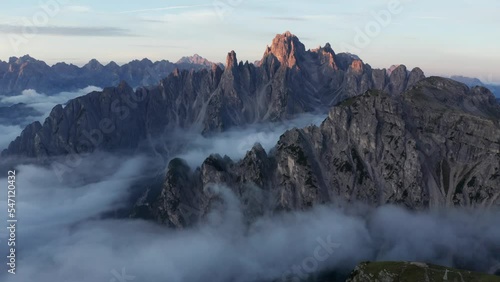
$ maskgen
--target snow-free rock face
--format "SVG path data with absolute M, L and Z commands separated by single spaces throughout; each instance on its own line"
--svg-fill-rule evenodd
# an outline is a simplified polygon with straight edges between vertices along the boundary
M 271 46 L 268 46 L 265 52 L 264 57 L 265 58 L 268 56 L 272 55 L 277 58 L 280 64 L 284 65 L 290 68 L 297 66 L 299 60 L 302 60 L 306 55 L 306 51 L 305 47 L 299 40 L 299 39 L 288 31 L 282 35 L 278 34 L 274 39 Z
M 414 209 L 457 206 L 468 207 L 487 207 L 500 206 L 500 106 L 496 103 L 492 94 L 485 88 L 469 88 L 462 84 L 446 79 L 433 77 L 419 82 L 401 95 L 395 97 L 381 91 L 372 90 L 361 96 L 349 99 L 332 108 L 327 119 L 318 127 L 314 126 L 291 130 L 282 135 L 276 147 L 268 154 L 258 145 L 248 152 L 245 158 L 237 163 L 219 156 L 210 156 L 199 169 L 193 172 L 186 167 L 184 175 L 190 184 L 181 187 L 167 178 L 162 192 L 154 202 L 156 209 L 170 211 L 162 214 L 152 210 L 157 220 L 177 226 L 183 224 L 170 218 L 173 213 L 176 219 L 182 211 L 178 207 L 184 205 L 200 211 L 197 215 L 201 218 L 209 211 L 208 206 L 198 204 L 210 202 L 212 195 L 206 195 L 207 187 L 214 183 L 229 186 L 246 203 L 253 202 L 246 211 L 249 220 L 263 213 L 281 210 L 303 210 L 320 204 L 336 202 L 362 202 L 372 206 L 395 204 Z M 185 198 L 200 199 L 195 202 L 183 202 Z M 182 196 L 185 192 L 191 196 Z
M 211 68 L 214 63 L 201 56 L 197 54 L 192 55 L 194 56 L 182 57 L 178 62 L 177 60 L 176 65 L 181 69 L 191 69 L 199 70 L 205 68 Z M 223 65 L 219 64 L 220 67 L 223 67 Z
M 91 60 L 81 68 L 72 64 L 60 63 L 50 66 L 27 55 L 19 58 L 13 57 L 7 62 L 0 61 L 0 95 L 19 95 L 23 90 L 32 89 L 47 94 L 52 94 L 64 91 L 70 91 L 84 88 L 90 85 L 101 87 L 115 86 L 121 81 L 125 81 L 133 87 L 145 86 L 158 84 L 158 82 L 177 68 L 184 70 L 193 70 L 210 69 L 212 64 L 209 61 L 198 56 L 191 59 L 183 58 L 176 64 L 166 61 L 153 62 L 147 59 L 140 60 L 135 60 L 121 66 L 113 62 L 103 65 L 95 59 Z
M 71 101 L 65 107 L 56 106 L 39 131 L 26 132 L 12 143 L 2 155 L 7 156 L 19 155 L 37 158 L 73 153 L 90 152 L 96 149 L 110 150 L 137 149 L 140 145 L 151 146 L 154 139 L 177 128 L 198 130 L 205 133 L 220 132 L 232 127 L 256 122 L 285 120 L 307 112 L 327 112 L 330 107 L 348 98 L 363 94 L 369 89 L 389 90 L 392 95 L 397 95 L 424 76 L 420 69 L 407 74 L 406 68 L 387 77 L 384 70 L 375 70 L 354 56 L 345 54 L 336 55 L 328 44 L 321 48 L 306 51 L 304 46 L 297 37 L 287 32 L 276 37 L 267 49 L 259 67 L 238 61 L 234 50 L 228 54 L 225 69 L 213 64 L 209 69 L 185 71 L 175 70 L 157 86 L 139 88 L 134 92 L 126 82 L 115 88 L 107 88 L 102 92 L 95 92 Z M 86 67 L 93 70 L 108 68 L 92 61 Z M 133 64 L 150 64 L 142 61 Z M 36 146 L 28 148 L 27 144 Z

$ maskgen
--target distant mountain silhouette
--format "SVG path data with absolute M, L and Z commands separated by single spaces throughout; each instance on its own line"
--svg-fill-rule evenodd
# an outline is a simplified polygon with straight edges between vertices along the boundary
M 155 85 L 177 68 L 184 70 L 198 70 L 206 68 L 210 70 L 212 63 L 198 56 L 191 60 L 183 58 L 176 64 L 164 60 L 152 63 L 149 59 L 135 60 L 121 66 L 112 61 L 104 66 L 98 61 L 93 59 L 81 68 L 72 64 L 62 63 L 58 63 L 52 66 L 47 65 L 45 62 L 37 60 L 27 55 L 19 58 L 13 57 L 7 62 L 0 61 L 0 95 L 18 95 L 24 90 L 29 89 L 33 89 L 40 93 L 51 94 L 58 93 L 64 91 L 71 91 L 84 88 L 90 85 L 101 87 L 114 86 L 118 85 L 121 81 L 125 81 L 131 86 L 135 88 L 141 86 Z

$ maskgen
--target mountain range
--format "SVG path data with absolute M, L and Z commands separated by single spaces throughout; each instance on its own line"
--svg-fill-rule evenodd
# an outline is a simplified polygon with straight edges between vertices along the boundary
M 471 87 L 478 86 L 482 86 L 487 88 L 491 90 L 493 94 L 494 94 L 498 97 L 500 97 L 500 85 L 497 84 L 485 83 L 478 78 L 468 77 L 456 75 L 452 76 L 451 75 L 451 79 L 461 82 Z
M 365 203 L 370 206 L 393 204 L 416 210 L 421 210 L 459 206 L 476 208 L 500 206 L 500 107 L 487 89 L 478 87 L 471 89 L 464 85 L 444 78 L 432 77 L 421 81 L 400 95 L 393 96 L 378 90 L 371 90 L 360 96 L 348 99 L 331 109 L 327 118 L 321 125 L 291 130 L 282 135 L 274 148 L 268 154 L 258 143 L 241 161 L 233 161 L 227 157 L 212 155 L 205 160 L 199 169 L 193 170 L 181 159 L 172 160 L 168 168 L 166 179 L 160 191 L 148 190 L 137 207 L 143 217 L 151 218 L 174 227 L 183 227 L 201 219 L 208 214 L 217 198 L 210 193 L 210 186 L 214 183 L 223 184 L 231 189 L 247 206 L 246 213 L 250 219 L 280 211 L 304 210 L 323 204 L 343 202 Z M 191 207 L 199 212 L 196 217 L 186 221 L 184 207 Z
M 156 86 L 140 87 L 135 91 L 125 81 L 116 87 L 109 87 L 72 100 L 66 106 L 56 105 L 44 123 L 32 122 L 2 153 L 3 157 L 27 157 L 43 162 L 52 157 L 101 151 L 144 151 L 168 157 L 173 148 L 166 140 L 175 139 L 175 132 L 180 129 L 199 132 L 207 136 L 236 127 L 255 123 L 283 121 L 308 112 L 330 112 L 321 126 L 290 130 L 283 135 L 269 154 L 258 144 L 240 161 L 235 162 L 226 157 L 209 156 L 198 171 L 193 171 L 181 160 L 171 160 L 164 185 L 145 197 L 149 209 L 145 216 L 180 227 L 178 204 L 184 203 L 208 211 L 210 198 L 202 193 L 210 183 L 223 183 L 235 189 L 236 194 L 244 197 L 248 185 L 254 185 L 271 194 L 267 197 L 271 202 L 266 210 L 299 210 L 339 199 L 343 201 L 360 201 L 371 205 L 400 204 L 412 209 L 422 209 L 441 206 L 497 206 L 500 201 L 499 155 L 500 149 L 500 107 L 489 90 L 479 86 L 472 88 L 449 79 L 436 77 L 426 78 L 419 68 L 408 71 L 404 65 L 394 66 L 390 71 L 374 69 L 353 55 L 335 53 L 329 45 L 308 51 L 295 35 L 288 32 L 277 35 L 266 49 L 259 65 L 238 62 L 235 51 L 228 52 L 225 68 L 212 64 L 210 69 L 183 71 L 176 69 Z M 195 57 L 195 63 L 204 62 Z
M 212 220 L 211 211 L 220 210 L 229 205 L 218 190 L 227 188 L 241 206 L 244 222 L 250 225 L 263 218 L 294 212 L 309 211 L 324 205 L 357 206 L 375 208 L 388 205 L 400 206 L 412 212 L 460 208 L 471 209 L 496 209 L 500 207 L 500 106 L 492 92 L 483 85 L 473 86 L 459 82 L 459 78 L 426 77 L 420 67 L 409 70 L 403 65 L 395 65 L 387 69 L 375 69 L 355 55 L 335 52 L 329 43 L 314 49 L 307 49 L 294 34 L 287 32 L 277 35 L 264 50 L 261 60 L 254 63 L 238 61 L 236 51 L 229 51 L 224 65 L 212 63 L 197 55 L 183 58 L 175 64 L 168 62 L 134 61 L 121 67 L 113 63 L 104 66 L 95 60 L 82 67 L 60 63 L 51 67 L 28 56 L 0 63 L 0 90 L 2 95 L 15 95 L 29 88 L 48 94 L 93 85 L 103 88 L 54 107 L 45 121 L 32 123 L 1 153 L 2 161 L 8 165 L 30 162 L 49 166 L 56 160 L 105 152 L 132 155 L 149 155 L 148 169 L 160 174 L 144 174 L 134 185 L 129 205 L 105 217 L 140 218 L 181 230 Z M 273 126 L 305 114 L 320 114 L 325 117 L 321 124 L 286 130 L 269 151 L 257 142 L 240 160 L 217 154 L 207 154 L 201 164 L 195 167 L 174 153 L 182 143 L 179 132 L 196 134 L 208 138 L 253 125 L 269 124 Z M 352 274 L 349 281 L 367 281 L 376 276 L 384 281 L 398 281 L 398 276 L 424 275 L 431 280 L 449 271 L 440 267 L 418 263 L 361 263 Z M 0 119 L 14 123 L 23 118 L 15 112 L 30 111 L 23 103 L 0 108 Z M 498 246 L 492 238 L 484 262 L 498 259 Z M 435 251 L 435 257 L 452 257 L 457 254 L 444 247 Z M 449 277 L 464 275 L 483 278 L 478 274 L 453 270 Z
M 135 149 L 145 147 L 156 151 L 156 141 L 176 129 L 190 129 L 207 135 L 247 124 L 290 119 L 300 114 L 311 112 L 327 112 L 330 107 L 346 99 L 360 95 L 371 89 L 385 91 L 392 96 L 399 95 L 425 77 L 419 67 L 409 71 L 401 64 L 389 75 L 386 70 L 373 69 L 358 58 L 349 54 L 336 54 L 329 45 L 308 51 L 295 35 L 288 32 L 276 36 L 271 45 L 267 47 L 259 65 L 238 62 L 235 51 L 229 51 L 224 69 L 214 63 L 211 68 L 198 71 L 175 70 L 162 80 L 159 85 L 139 88 L 135 91 L 130 85 L 123 81 L 116 87 L 105 88 L 102 92 L 94 92 L 70 101 L 66 106 L 56 106 L 43 124 L 36 122 L 28 126 L 18 138 L 3 152 L 2 156 L 17 155 L 33 158 L 41 158 L 72 153 L 92 152 L 97 149 L 110 150 Z M 105 119 L 107 128 L 102 127 Z
M 148 59 L 135 60 L 121 66 L 114 62 L 103 65 L 95 59 L 90 60 L 88 63 L 81 67 L 75 65 L 62 62 L 49 66 L 44 62 L 33 58 L 28 55 L 20 57 L 11 57 L 8 62 L 0 61 L 0 95 L 4 95 L 8 96 L 21 94 L 23 90 L 32 89 L 40 93 L 49 94 L 53 94 L 65 91 L 72 91 L 84 88 L 90 85 L 99 87 L 116 86 L 122 81 L 126 81 L 132 88 L 151 85 L 158 84 L 160 80 L 176 69 L 187 70 L 198 70 L 206 68 L 210 69 L 213 63 L 196 54 L 194 56 L 181 58 L 176 64 L 165 60 L 153 62 Z

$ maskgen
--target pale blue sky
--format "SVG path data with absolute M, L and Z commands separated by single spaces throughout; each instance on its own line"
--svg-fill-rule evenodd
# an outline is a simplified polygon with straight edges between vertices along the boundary
M 211 60 L 223 62 L 228 51 L 235 50 L 239 60 L 254 61 L 261 58 L 266 47 L 276 34 L 289 30 L 300 38 L 307 48 L 315 48 L 329 41 L 336 52 L 349 51 L 356 53 L 366 62 L 375 67 L 383 68 L 395 64 L 405 64 L 409 67 L 421 66 L 427 74 L 449 75 L 458 74 L 478 77 L 488 82 L 500 82 L 500 1 L 496 0 L 337 0 L 300 1 L 296 0 L 165 0 L 122 1 L 114 0 L 36 0 L 16 1 L 0 0 L 0 60 L 27 54 L 51 63 L 62 61 L 82 64 L 94 57 L 104 63 L 114 60 L 119 63 L 147 57 L 153 60 L 166 59 L 176 62 L 182 56 L 197 53 Z M 360 29 L 369 28 L 371 22 L 374 33 L 361 44 L 356 44 L 355 37 Z M 387 11 L 391 14 L 391 19 L 385 27 L 378 23 L 374 12 Z M 54 4 L 59 2 L 59 11 L 46 13 L 39 3 Z M 399 2 L 400 8 L 390 11 L 387 4 L 392 1 Z M 38 25 L 34 34 L 29 30 L 22 27 Z

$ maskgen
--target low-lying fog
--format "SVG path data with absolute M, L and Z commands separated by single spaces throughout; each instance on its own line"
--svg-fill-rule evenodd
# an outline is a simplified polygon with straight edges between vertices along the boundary
M 147 173 L 164 169 L 156 166 L 154 161 L 143 156 L 125 157 L 95 153 L 70 172 L 70 178 L 62 183 L 50 168 L 27 165 L 17 166 L 17 203 L 18 227 L 16 276 L 0 274 L 0 279 L 10 281 L 64 282 L 69 281 L 87 282 L 104 281 L 120 282 L 131 281 L 271 281 L 287 277 L 298 279 L 322 270 L 337 270 L 346 274 L 359 262 L 369 260 L 405 260 L 429 262 L 445 265 L 467 267 L 482 271 L 491 270 L 500 258 L 500 212 L 459 210 L 437 211 L 414 213 L 390 206 L 375 209 L 354 205 L 349 207 L 325 206 L 308 211 L 262 218 L 250 226 L 243 224 L 238 200 L 226 187 L 218 187 L 228 210 L 212 215 L 207 222 L 188 230 L 174 230 L 141 220 L 105 218 L 101 216 L 126 207 L 132 186 Z M 254 126 L 207 138 L 196 135 L 184 135 L 189 149 L 176 155 L 186 159 L 193 166 L 197 166 L 212 152 L 238 159 L 257 141 L 269 150 L 286 129 L 320 123 L 325 117 L 310 115 L 282 125 Z M 0 250 L 7 255 L 6 228 L 0 232 Z M 3 195 L 0 207 L 6 211 L 6 201 Z M 5 173 L 0 180 L 4 188 L 7 181 Z
M 42 123 L 54 107 L 58 104 L 65 104 L 70 100 L 94 91 L 100 91 L 103 89 L 93 86 L 88 86 L 86 88 L 71 92 L 63 92 L 53 95 L 47 95 L 42 93 L 38 93 L 34 90 L 26 90 L 22 92 L 22 94 L 14 96 L 0 96 L 0 107 L 7 107 L 21 103 L 25 104 L 30 110 L 29 114 L 16 112 L 15 123 L 11 123 L 14 117 L 7 116 L 0 116 L 0 132 L 3 132 L 0 136 L 0 151 L 8 147 L 9 144 L 21 133 L 25 126 L 33 122 L 38 121 Z M 8 124 L 1 124 L 3 119 L 11 121 Z

